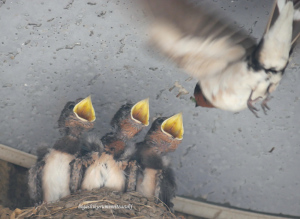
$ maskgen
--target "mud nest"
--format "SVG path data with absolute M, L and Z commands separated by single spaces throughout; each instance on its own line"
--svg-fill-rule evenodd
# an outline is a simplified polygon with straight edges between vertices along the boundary
M 44 218 L 48 217 L 55 218 L 85 218 L 89 217 L 94 218 L 164 218 L 176 218 L 176 216 L 167 209 L 166 205 L 156 198 L 146 198 L 136 192 L 123 193 L 110 190 L 105 188 L 88 191 L 81 191 L 66 197 L 57 202 L 48 204 L 44 203 L 38 206 L 24 209 L 17 209 L 12 213 L 11 218 Z

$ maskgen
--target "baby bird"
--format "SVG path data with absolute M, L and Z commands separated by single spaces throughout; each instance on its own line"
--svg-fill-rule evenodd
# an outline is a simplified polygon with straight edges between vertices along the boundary
M 88 144 L 98 145 L 98 149 L 81 158 L 76 159 L 74 164 L 70 165 L 74 167 L 72 173 L 71 190 L 74 191 L 81 189 L 91 190 L 95 188 L 107 187 L 119 191 L 124 191 L 126 180 L 126 176 L 124 171 L 127 166 L 128 161 L 134 152 L 134 145 L 128 144 L 128 140 L 132 139 L 136 135 L 145 127 L 149 125 L 149 100 L 145 99 L 133 105 L 128 103 L 122 106 L 116 113 L 111 122 L 114 131 L 102 137 L 101 142 L 95 137 L 90 137 L 88 140 Z
M 136 190 L 146 197 L 156 196 L 167 205 L 171 210 L 173 206 L 172 199 L 175 197 L 176 185 L 174 173 L 170 166 L 170 163 L 167 154 L 176 150 L 183 138 L 184 129 L 183 127 L 182 112 L 169 118 L 164 117 L 158 118 L 154 121 L 143 142 L 137 143 L 136 147 L 137 147 L 136 157 L 139 167 Z
M 212 107 L 235 112 L 248 108 L 258 117 L 254 105 L 258 100 L 262 100 L 261 105 L 266 115 L 266 109 L 270 109 L 266 103 L 271 99 L 270 95 L 277 87 L 288 64 L 292 49 L 300 34 L 300 0 L 279 0 L 275 1 L 265 32 L 259 43 L 242 31 L 239 31 L 217 15 L 209 12 L 207 8 L 196 6 L 185 0 L 143 0 L 152 15 L 153 23 L 150 29 L 150 38 L 153 44 L 168 57 L 180 66 L 190 75 L 198 80 L 194 93 L 197 106 Z
M 38 161 L 29 171 L 29 192 L 32 199 L 37 203 L 41 201 L 50 202 L 56 201 L 70 194 L 69 186 L 70 176 L 70 170 L 69 163 L 77 156 L 80 151 L 81 146 L 81 142 L 80 138 L 82 133 L 87 131 L 93 128 L 93 123 L 96 119 L 94 110 L 90 96 L 84 99 L 80 99 L 74 102 L 68 102 L 62 111 L 58 122 L 60 130 L 64 135 L 63 137 L 59 139 L 49 151 L 44 153 L 39 156 Z

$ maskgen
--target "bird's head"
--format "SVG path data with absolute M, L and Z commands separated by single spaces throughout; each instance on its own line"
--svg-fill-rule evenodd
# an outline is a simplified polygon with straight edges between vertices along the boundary
M 128 103 L 122 106 L 117 112 L 114 116 L 111 122 L 111 124 L 113 128 L 119 137 L 119 138 L 127 140 L 132 138 L 137 134 L 145 127 L 149 125 L 149 98 L 147 98 L 135 104 Z
M 182 117 L 182 113 L 180 113 L 168 118 L 166 117 L 159 117 L 153 122 L 151 127 L 146 136 L 144 141 L 136 144 L 137 151 L 136 156 L 137 161 L 141 164 L 142 167 L 146 167 L 154 169 L 161 169 L 163 166 L 163 161 L 162 157 L 168 153 L 175 151 L 182 140 L 184 131 Z
M 83 130 L 88 130 L 92 128 L 93 128 L 93 123 L 96 119 L 95 113 L 90 96 L 86 97 L 88 98 L 82 99 L 82 98 L 75 101 L 71 101 L 67 103 L 62 111 L 58 121 L 58 123 L 60 130 L 63 134 L 69 134 L 71 133 L 75 135 L 80 135 Z
M 156 119 L 153 123 L 151 127 L 146 136 L 146 142 L 148 142 L 155 151 L 160 154 L 166 154 L 166 153 L 175 151 L 182 140 L 184 131 L 183 124 L 182 113 L 179 113 L 169 118 L 165 117 L 161 117 Z

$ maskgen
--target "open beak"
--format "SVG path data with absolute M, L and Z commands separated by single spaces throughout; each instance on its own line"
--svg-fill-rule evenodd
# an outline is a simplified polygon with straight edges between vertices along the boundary
M 162 123 L 161 128 L 163 132 L 170 135 L 175 138 L 179 140 L 182 140 L 183 138 L 184 129 L 183 126 L 183 122 L 182 113 L 179 113 L 167 119 Z
M 91 97 L 92 96 L 88 96 L 88 97 L 82 100 L 77 104 L 75 106 L 73 110 L 73 111 L 77 117 L 78 118 L 82 120 L 91 122 L 95 121 L 96 118 L 94 109 L 92 104 Z
M 141 101 L 140 101 L 133 106 L 131 110 L 131 115 L 132 119 L 143 124 L 143 125 L 148 126 L 149 124 L 149 98 L 148 98 Z

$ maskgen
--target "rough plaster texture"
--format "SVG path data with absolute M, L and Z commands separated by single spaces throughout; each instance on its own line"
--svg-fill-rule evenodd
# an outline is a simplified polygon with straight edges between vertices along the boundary
M 146 21 L 142 11 L 129 10 L 135 3 L 128 0 L 114 1 L 93 0 L 89 1 L 59 0 L 44 1 L 40 0 L 19 0 L 9 1 L 1 0 L 0 5 L 0 73 L 1 79 L 0 90 L 1 94 L 0 103 L 0 143 L 34 154 L 38 146 L 51 146 L 59 136 L 57 129 L 57 119 L 65 103 L 91 94 L 97 117 L 95 129 L 101 135 L 109 131 L 109 122 L 116 110 L 128 100 L 135 102 L 150 96 L 150 106 L 151 120 L 160 115 L 167 116 L 183 111 L 185 132 L 183 142 L 172 156 L 178 184 L 178 195 L 204 199 L 211 202 L 229 204 L 236 207 L 264 212 L 279 213 L 300 216 L 300 176 L 299 172 L 300 160 L 300 95 L 299 47 L 295 49 L 294 55 L 282 81 L 270 103 L 271 110 L 266 117 L 260 110 L 261 118 L 257 119 L 248 109 L 236 114 L 215 109 L 195 108 L 191 98 L 196 80 L 186 80 L 188 76 L 146 46 L 145 41 L 146 34 L 139 28 Z M 272 1 L 251 0 L 251 1 L 216 0 L 212 2 L 222 11 L 259 39 L 266 24 Z M 190 93 L 177 98 L 179 87 L 169 91 L 176 81 Z M 146 134 L 145 129 L 139 138 Z

